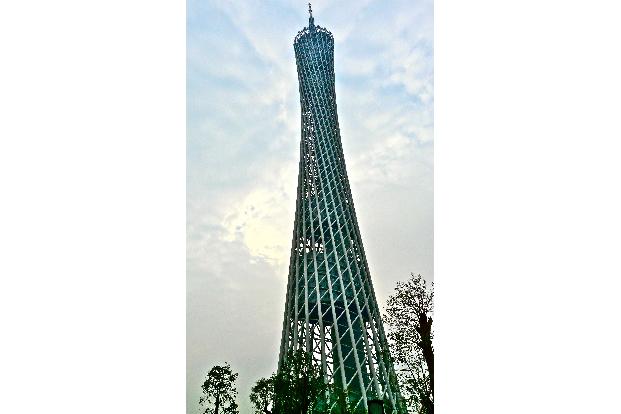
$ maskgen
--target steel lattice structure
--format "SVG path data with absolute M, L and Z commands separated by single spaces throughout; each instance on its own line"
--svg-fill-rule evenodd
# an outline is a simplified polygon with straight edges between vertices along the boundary
M 308 26 L 296 35 L 294 45 L 298 74 L 301 109 L 301 138 L 297 201 L 279 363 L 279 369 L 291 350 L 302 349 L 311 354 L 315 362 L 321 366 L 325 381 L 347 390 L 348 398 L 360 410 L 366 409 L 368 399 L 384 399 L 386 412 L 400 412 L 401 400 L 363 247 L 346 170 L 338 123 L 335 92 L 334 57 L 334 40 L 332 34 L 324 28 L 316 26 L 311 12 Z

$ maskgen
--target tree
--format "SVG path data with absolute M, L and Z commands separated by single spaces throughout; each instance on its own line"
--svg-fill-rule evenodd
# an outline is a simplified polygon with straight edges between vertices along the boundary
M 434 378 L 433 349 L 432 343 L 433 337 L 432 323 L 433 305 L 433 282 L 429 288 L 426 282 L 421 276 L 412 274 L 406 282 L 397 282 L 395 293 L 388 298 L 384 321 L 388 328 L 387 336 L 390 343 L 392 357 L 396 365 L 397 375 L 405 398 L 409 407 L 414 411 L 423 414 L 433 414 L 433 382 Z
M 204 414 L 239 414 L 238 406 L 235 400 L 237 393 L 234 383 L 238 375 L 237 373 L 233 373 L 229 364 L 226 362 L 224 366 L 216 366 L 212 367 L 208 374 L 205 381 L 202 385 L 203 395 L 199 400 L 200 405 L 205 407 Z
M 274 386 L 275 374 L 274 374 L 268 378 L 260 378 L 252 388 L 251 390 L 250 399 L 255 408 L 255 413 L 260 414 L 273 414 L 268 408 L 273 408 L 274 394 Z
M 270 405 L 265 403 L 271 392 L 272 396 L 271 404 L 273 414 L 309 414 L 318 406 L 321 396 L 327 391 L 327 386 L 324 381 L 321 369 L 312 359 L 311 355 L 302 350 L 289 351 L 278 373 L 267 379 L 261 378 L 252 389 L 251 400 L 257 409 L 257 412 L 270 413 L 267 409 Z
M 333 384 L 329 384 L 326 392 L 319 397 L 315 412 L 323 414 L 325 413 L 340 414 L 367 414 L 367 409 L 362 402 L 356 406 L 359 398 L 349 399 L 349 392 L 347 389 L 343 389 L 341 385 Z

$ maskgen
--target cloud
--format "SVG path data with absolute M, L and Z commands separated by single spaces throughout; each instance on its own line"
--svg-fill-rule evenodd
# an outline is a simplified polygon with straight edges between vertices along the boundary
M 211 366 L 228 361 L 239 375 L 238 384 L 240 405 L 247 411 L 249 388 L 259 376 L 270 375 L 277 358 L 274 351 L 278 349 L 280 326 L 273 323 L 273 314 L 282 314 L 284 308 L 279 301 L 267 300 L 275 295 L 284 295 L 285 289 L 282 283 L 282 277 L 277 275 L 266 261 L 253 256 L 240 241 L 226 241 L 223 236 L 224 229 L 210 229 L 211 236 L 197 244 L 198 255 L 191 255 L 187 268 L 188 287 L 187 300 L 187 383 L 188 388 L 187 413 L 198 413 L 197 401 L 200 395 L 200 385 Z
M 252 256 L 259 257 L 273 264 L 280 270 L 286 272 L 286 267 L 282 267 L 288 262 L 290 250 L 290 242 L 293 225 L 291 218 L 291 213 L 295 207 L 295 184 L 286 179 L 295 176 L 293 165 L 288 165 L 282 169 L 280 173 L 276 175 L 278 179 L 271 188 L 259 187 L 248 193 L 244 199 L 232 205 L 222 223 L 227 232 L 225 238 L 230 241 L 235 240 L 242 241 Z M 285 277 L 285 273 L 280 273 Z

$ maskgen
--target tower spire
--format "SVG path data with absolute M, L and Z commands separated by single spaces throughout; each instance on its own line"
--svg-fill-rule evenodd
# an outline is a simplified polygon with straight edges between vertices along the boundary
M 310 1 L 308 4 L 308 9 L 310 17 L 309 18 L 309 30 L 314 31 L 315 26 L 314 25 L 314 19 L 312 13 L 312 9 Z

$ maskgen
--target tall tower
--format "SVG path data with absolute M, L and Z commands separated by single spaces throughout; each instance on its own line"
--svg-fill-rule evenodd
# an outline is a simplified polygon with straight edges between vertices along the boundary
M 315 25 L 309 3 L 309 26 L 300 31 L 295 38 L 294 45 L 299 83 L 302 125 L 297 199 L 279 363 L 280 368 L 290 350 L 302 349 L 311 354 L 315 362 L 321 366 L 325 381 L 347 392 L 349 404 L 355 404 L 358 410 L 366 409 L 368 399 L 383 399 L 386 412 L 399 412 L 400 400 L 398 388 L 363 247 L 346 170 L 338 123 L 335 93 L 334 58 L 334 40 L 330 31 Z

